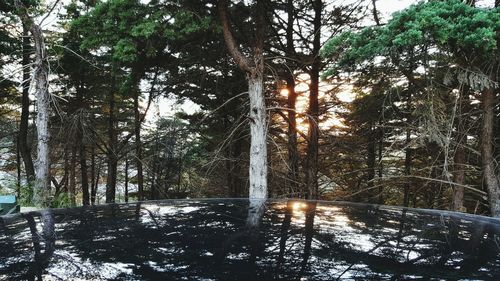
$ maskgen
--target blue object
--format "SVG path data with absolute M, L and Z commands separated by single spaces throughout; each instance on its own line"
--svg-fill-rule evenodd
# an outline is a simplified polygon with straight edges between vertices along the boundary
M 2 195 L 4 196 L 0 196 L 0 215 L 4 215 L 16 213 L 19 213 L 20 209 L 20 207 L 17 203 L 17 199 L 15 195 Z

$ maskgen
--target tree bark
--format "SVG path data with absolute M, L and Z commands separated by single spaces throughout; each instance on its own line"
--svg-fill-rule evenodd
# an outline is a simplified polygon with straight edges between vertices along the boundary
M 81 176 L 82 200 L 82 205 L 89 205 L 90 203 L 88 175 L 87 158 L 84 127 L 85 127 L 85 111 L 86 107 L 84 102 L 84 98 L 86 91 L 83 81 L 84 80 L 80 80 L 80 84 L 77 89 L 76 98 L 77 104 L 80 110 L 78 112 L 79 116 L 77 126 L 77 132 L 79 151 L 79 160 Z M 84 74 L 81 70 L 81 78 Z
M 81 171 L 81 177 L 82 199 L 82 204 L 85 205 L 89 205 L 90 201 L 89 194 L 88 173 L 86 155 L 86 149 L 85 145 L 81 139 L 80 142 L 79 159 Z
M 481 154 L 483 170 L 483 175 L 488 193 L 489 204 L 491 215 L 495 217 L 500 217 L 500 184 L 495 172 L 495 166 L 493 156 L 493 146 L 494 104 L 495 94 L 494 89 L 490 88 L 485 90 L 482 94 L 482 104 L 483 114 L 481 138 Z
M 287 84 L 288 96 L 287 100 L 288 116 L 288 133 L 287 131 L 288 139 L 287 147 L 288 153 L 288 163 L 289 167 L 288 176 L 288 189 L 290 189 L 286 191 L 290 194 L 296 194 L 299 190 L 299 155 L 297 143 L 296 106 L 297 94 L 295 91 L 295 82 L 294 77 L 291 72 L 287 77 Z
M 71 152 L 70 170 L 69 185 L 69 196 L 72 207 L 76 205 L 76 198 L 75 194 L 76 188 L 76 167 L 77 147 L 76 140 L 73 140 Z
M 285 71 L 288 94 L 287 98 L 288 118 L 288 133 L 287 131 L 288 141 L 287 147 L 288 153 L 288 166 L 289 164 L 287 192 L 293 196 L 299 191 L 299 154 L 297 144 L 296 106 L 297 94 L 295 91 L 295 78 L 293 70 L 293 67 L 288 67 Z M 286 55 L 289 59 L 295 56 L 295 52 L 293 34 L 294 30 L 293 27 L 295 18 L 295 14 L 293 0 L 288 0 L 286 9 L 287 15 L 287 20 L 286 39 L 287 43 L 286 50 Z
M 47 208 L 50 204 L 50 179 L 49 181 L 50 173 L 49 141 L 50 139 L 49 125 L 50 111 L 50 95 L 48 91 L 48 84 L 49 86 L 48 75 L 47 58 L 44 38 L 41 27 L 33 23 L 31 29 L 35 44 L 36 59 L 35 64 L 36 65 L 35 74 L 37 105 L 38 112 L 36 125 L 37 129 L 37 150 L 36 173 L 35 171 L 36 181 L 34 195 L 34 203 Z
M 317 177 L 318 171 L 318 143 L 319 139 L 318 116 L 318 111 L 319 107 L 318 102 L 318 94 L 319 72 L 312 71 L 311 75 L 308 116 L 308 140 L 307 145 L 306 168 L 305 174 L 306 188 L 306 197 L 309 199 L 318 199 L 318 181 Z
M 159 157 L 160 153 L 159 148 L 159 142 L 158 137 L 155 141 L 154 153 L 153 157 L 153 161 L 151 161 L 152 167 L 150 167 L 150 191 L 149 198 L 153 200 L 158 199 L 158 181 L 157 174 L 158 176 Z
M 247 58 L 241 53 L 230 29 L 230 25 L 228 17 L 228 5 L 227 0 L 220 0 L 218 7 L 219 16 L 221 21 L 224 40 L 230 54 L 239 68 L 247 73 L 247 77 L 249 89 L 250 107 L 250 128 L 251 136 L 249 178 L 250 183 L 249 192 L 249 197 L 253 199 L 262 199 L 267 198 L 268 193 L 267 186 L 267 147 L 266 143 L 267 137 L 267 117 L 263 87 L 263 83 L 264 61 L 263 57 L 264 37 L 264 12 L 263 0 L 257 0 L 256 38 L 253 46 L 251 59 Z
M 95 153 L 95 146 L 96 145 L 92 144 L 91 149 L 91 166 L 90 177 L 91 181 L 90 188 L 90 204 L 93 205 L 94 205 L 95 201 L 95 196 L 94 192 L 96 179 L 96 172 Z
M 26 8 L 20 0 L 16 0 L 15 5 L 18 10 L 23 23 L 27 26 L 33 36 L 35 51 L 35 64 L 34 79 L 36 87 L 35 95 L 37 99 L 36 104 L 38 109 L 36 126 L 37 128 L 37 156 L 35 172 L 35 182 L 33 196 L 33 201 L 36 206 L 47 207 L 50 205 L 50 169 L 49 146 L 50 134 L 49 129 L 50 107 L 50 95 L 48 91 L 49 82 L 48 77 L 47 54 L 44 39 L 43 32 L 40 26 L 34 23 L 33 19 L 30 17 Z
M 466 152 L 465 148 L 467 144 L 467 123 L 465 119 L 464 114 L 468 114 L 468 102 L 469 104 L 468 95 L 468 89 L 466 89 L 460 93 L 459 107 L 460 110 L 457 116 L 457 146 L 455 152 L 454 159 L 454 163 L 453 180 L 456 185 L 453 186 L 453 190 L 452 209 L 455 211 L 467 211 L 464 207 L 464 195 L 465 175 L 466 156 Z
M 99 184 L 101 168 L 101 163 L 99 163 L 97 167 L 96 175 L 95 180 L 94 187 L 91 191 L 91 204 L 94 205 L 95 205 L 97 196 L 97 192 Z
M 250 128 L 251 136 L 250 159 L 249 175 L 250 179 L 250 183 L 249 198 L 267 198 L 267 127 L 265 99 L 263 93 L 263 79 L 262 74 L 256 73 L 256 75 L 248 77 L 250 104 Z
M 465 140 L 459 139 L 455 153 L 454 158 L 454 165 L 453 180 L 456 185 L 453 188 L 453 194 L 452 205 L 453 203 L 452 209 L 455 211 L 466 211 L 464 207 L 464 189 L 463 185 L 465 184 L 465 172 L 464 167 L 466 163 L 465 144 L 466 146 Z
M 318 99 L 319 91 L 319 73 L 321 66 L 321 61 L 319 55 L 321 47 L 321 15 L 323 7 L 323 4 L 321 0 L 316 0 L 311 3 L 313 3 L 314 15 L 313 24 L 314 28 L 313 51 L 314 60 L 309 73 L 310 76 L 308 118 L 308 137 L 306 163 L 306 172 L 305 176 L 306 184 L 306 197 L 309 199 L 318 199 L 318 161 L 319 139 L 319 103 Z
M 117 172 L 118 158 L 116 154 L 117 141 L 117 137 L 115 127 L 115 75 L 114 70 L 111 72 L 112 77 L 111 88 L 108 93 L 108 104 L 109 108 L 108 123 L 108 139 L 107 160 L 107 171 L 106 194 L 106 203 L 114 203 L 116 194 L 116 182 Z
M 367 187 L 368 189 L 366 193 L 368 197 L 368 202 L 375 203 L 375 197 L 376 195 L 374 190 L 374 181 L 376 172 L 375 168 L 376 160 L 376 146 L 375 131 L 374 127 L 372 123 L 370 123 L 369 126 L 367 149 L 367 169 L 368 167 L 367 176 Z
M 28 143 L 29 115 L 29 111 L 30 101 L 29 96 L 30 74 L 30 60 L 29 53 L 30 47 L 29 28 L 26 23 L 23 23 L 23 35 L 22 66 L 23 70 L 22 93 L 22 104 L 19 137 L 19 148 L 24 164 L 27 182 L 32 183 L 35 178 L 35 174 L 31 151 L 31 147 Z
M 382 126 L 382 124 L 379 120 L 380 124 L 379 123 L 380 127 L 378 131 L 379 135 L 378 150 L 378 174 L 379 180 L 381 180 L 383 176 L 383 164 L 382 160 L 383 160 L 384 139 L 384 130 Z M 378 189 L 378 204 L 384 204 L 383 187 L 381 184 Z
M 126 155 L 125 158 L 125 182 L 124 186 L 125 192 L 125 198 L 124 198 L 126 203 L 130 202 L 129 201 L 128 187 L 129 179 L 129 164 L 128 155 Z
M 15 143 L 16 147 L 16 168 L 17 172 L 16 193 L 17 197 L 20 198 L 21 192 L 21 158 L 19 144 L 19 137 L 15 137 L 14 135 L 15 138 L 13 142 Z
M 141 121 L 139 107 L 139 98 L 140 92 L 137 84 L 133 84 L 137 86 L 134 92 L 134 110 L 135 116 L 134 120 L 135 124 L 134 123 L 135 141 L 135 149 L 136 155 L 135 155 L 137 171 L 138 196 L 138 200 L 141 201 L 144 199 L 143 192 L 144 181 L 143 174 L 142 153 L 141 130 Z M 133 82 L 139 83 L 140 79 Z

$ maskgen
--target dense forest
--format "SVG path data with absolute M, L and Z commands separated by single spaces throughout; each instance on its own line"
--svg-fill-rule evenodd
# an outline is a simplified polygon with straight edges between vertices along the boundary
M 416 1 L 405 9 L 388 16 L 382 8 L 391 4 L 383 0 L 257 0 L 253 1 L 199 0 L 0 0 L 0 194 L 17 194 L 23 205 L 60 207 L 170 198 L 228 197 L 325 199 L 441 209 L 500 216 L 500 105 L 499 101 L 500 37 L 500 1 L 448 0 Z M 174 110 L 169 109 L 168 102 L 175 102 Z M 182 110 L 187 103 L 194 110 Z

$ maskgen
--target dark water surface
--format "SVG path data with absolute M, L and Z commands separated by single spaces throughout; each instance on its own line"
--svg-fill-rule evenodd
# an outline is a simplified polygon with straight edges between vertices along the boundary
M 0 217 L 0 280 L 337 280 L 397 279 L 500 280 L 500 220 L 448 212 L 421 211 L 370 205 L 342 203 L 299 201 L 265 201 L 232 200 L 186 200 L 160 201 L 55 210 Z

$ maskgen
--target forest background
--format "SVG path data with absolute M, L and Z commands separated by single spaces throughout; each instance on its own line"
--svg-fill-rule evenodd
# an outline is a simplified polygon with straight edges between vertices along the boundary
M 272 198 L 300 198 L 338 200 L 452 210 L 500 216 L 500 184 L 498 161 L 500 157 L 500 110 L 498 96 L 500 1 L 459 1 L 308 0 L 244 1 L 97 0 L 73 1 L 1 0 L 0 5 L 0 193 L 17 194 L 23 205 L 44 205 L 56 207 L 167 198 L 246 197 L 252 191 L 250 126 L 260 123 L 265 134 L 266 196 Z M 249 105 L 249 83 L 257 76 L 262 81 L 263 119 L 256 119 Z M 228 33 L 242 60 L 232 52 Z M 252 66 L 245 70 L 245 58 Z

